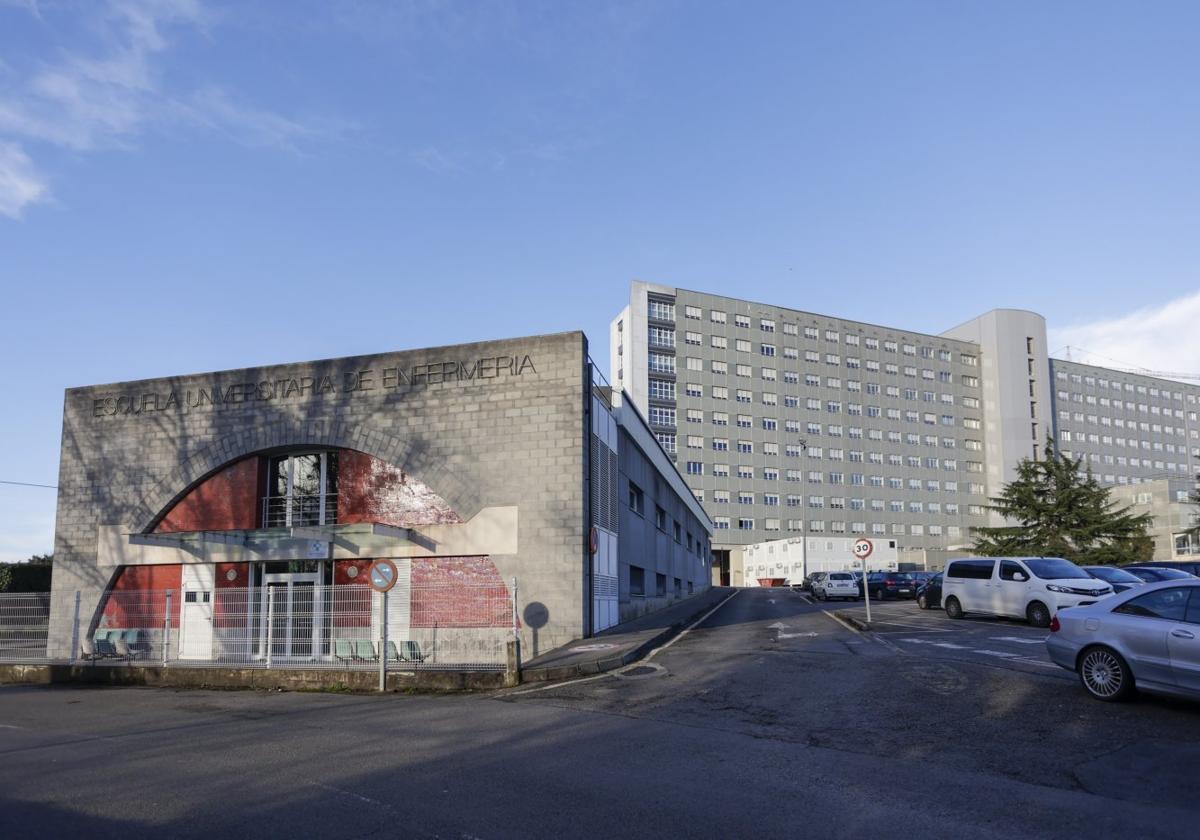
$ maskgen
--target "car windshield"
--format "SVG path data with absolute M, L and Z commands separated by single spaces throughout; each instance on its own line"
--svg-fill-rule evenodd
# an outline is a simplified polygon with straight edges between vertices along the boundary
M 1023 561 L 1029 568 L 1033 575 L 1039 578 L 1052 580 L 1059 579 L 1087 579 L 1091 576 L 1071 562 L 1061 558 L 1030 558 Z
M 1130 573 L 1118 568 L 1099 566 L 1089 566 L 1084 568 L 1094 576 L 1109 583 L 1130 583 L 1139 584 L 1143 582 L 1141 579 Z

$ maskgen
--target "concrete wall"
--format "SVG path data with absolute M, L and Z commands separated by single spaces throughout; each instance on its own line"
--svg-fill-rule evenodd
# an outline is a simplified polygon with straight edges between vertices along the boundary
M 91 615 L 114 571 L 97 564 L 98 538 L 105 525 L 125 533 L 147 532 L 173 503 L 208 475 L 251 453 L 286 447 L 344 447 L 373 455 L 424 482 L 467 521 L 485 507 L 517 506 L 520 534 L 516 553 L 491 557 L 506 581 L 519 578 L 519 611 L 545 617 L 537 632 L 542 650 L 584 633 L 584 423 L 586 338 L 579 332 L 554 335 L 69 389 L 65 396 L 55 549 L 54 598 L 66 600 L 81 591 L 84 622 Z M 530 627 L 524 628 L 526 649 L 532 646 Z
M 711 522 L 631 404 L 623 400 L 618 412 L 620 441 L 618 450 L 619 538 L 619 615 L 621 621 L 627 621 L 708 590 L 711 584 L 710 555 Z M 644 588 L 641 596 L 630 592 L 631 567 L 643 570 Z M 643 492 L 643 512 L 639 514 L 630 507 L 630 482 Z M 657 577 L 665 576 L 666 594 L 657 595 Z M 656 522 L 656 511 L 662 509 L 665 520 L 661 529 Z M 677 592 L 675 585 L 676 579 L 681 584 Z M 680 536 L 675 538 L 677 524 Z
M 1020 460 L 1042 454 L 1047 434 L 1053 431 L 1053 420 L 1045 319 L 1039 314 L 1024 310 L 996 309 L 946 332 L 947 336 L 977 343 L 980 347 L 980 373 L 983 403 L 985 468 L 989 498 L 998 495 L 1003 486 L 1016 478 L 1016 468 Z M 1001 519 L 995 514 L 989 516 L 993 525 L 1000 525 Z

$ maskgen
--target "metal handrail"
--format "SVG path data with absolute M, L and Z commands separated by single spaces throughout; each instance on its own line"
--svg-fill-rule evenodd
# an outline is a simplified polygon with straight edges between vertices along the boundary
M 337 493 L 332 493 L 321 494 L 270 496 L 262 496 L 262 527 L 316 526 L 337 524 Z

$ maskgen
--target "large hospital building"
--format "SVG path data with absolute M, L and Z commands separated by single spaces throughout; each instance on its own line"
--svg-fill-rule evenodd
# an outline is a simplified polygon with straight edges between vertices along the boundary
M 935 335 L 644 282 L 633 282 L 629 303 L 611 324 L 611 367 L 615 382 L 644 413 L 662 444 L 713 518 L 716 558 L 725 564 L 745 546 L 808 535 L 818 552 L 825 542 L 863 534 L 920 563 L 969 546 L 972 528 L 989 523 L 988 500 L 1010 481 L 1021 458 L 1038 457 L 1049 434 L 1066 454 L 1081 456 L 1101 482 L 1117 488 L 1161 483 L 1178 505 L 1200 475 L 1200 386 L 1049 358 L 1044 317 L 1026 310 L 997 309 Z M 1159 553 L 1200 551 L 1188 541 L 1163 538 Z

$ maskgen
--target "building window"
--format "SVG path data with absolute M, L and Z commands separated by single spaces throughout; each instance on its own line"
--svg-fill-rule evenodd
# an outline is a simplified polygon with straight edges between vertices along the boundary
M 634 483 L 630 481 L 628 493 L 628 505 L 631 510 L 640 515 L 644 515 L 644 495 L 642 490 Z
M 273 458 L 269 461 L 268 494 L 263 504 L 264 527 L 309 526 L 337 524 L 338 472 L 338 456 L 336 452 L 321 452 L 285 455 Z
M 675 309 L 674 304 L 667 302 L 655 300 L 648 300 L 648 314 L 651 319 L 662 321 L 675 322 Z
M 665 533 L 667 519 L 665 510 L 659 506 L 656 505 L 655 510 L 655 523 L 657 528 Z
M 649 343 L 651 347 L 675 348 L 675 329 L 652 326 L 649 329 Z
M 676 391 L 675 382 L 671 381 L 651 378 L 648 383 L 649 387 L 649 396 L 656 399 L 675 400 L 676 396 Z
M 704 466 L 703 462 L 688 461 L 686 467 L 687 474 L 692 475 L 704 475 Z
M 629 595 L 636 597 L 643 597 L 645 593 L 644 588 L 644 569 L 631 565 L 629 568 Z

